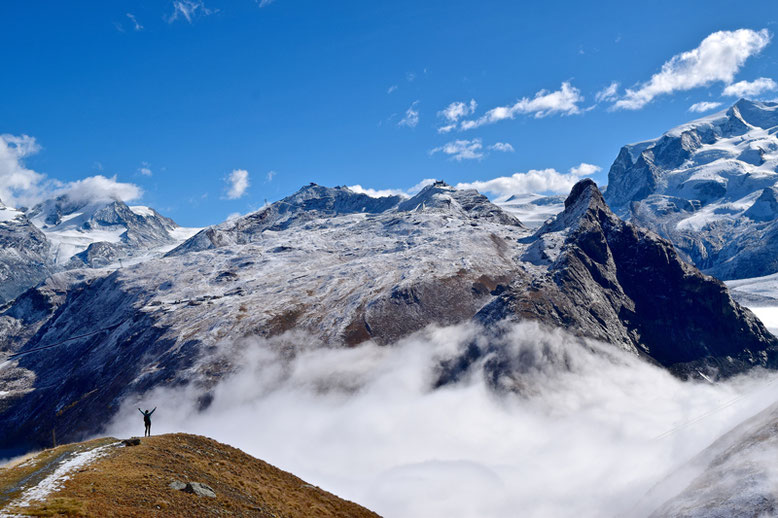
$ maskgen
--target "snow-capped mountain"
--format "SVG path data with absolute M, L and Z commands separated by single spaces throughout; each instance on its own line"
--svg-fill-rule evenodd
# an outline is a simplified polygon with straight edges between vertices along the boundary
M 561 195 L 554 195 L 546 196 L 532 193 L 507 196 L 503 199 L 497 198 L 494 203 L 507 212 L 516 217 L 524 224 L 531 228 L 538 228 L 549 219 L 555 216 L 564 210 L 564 201 L 567 196 Z
M 103 266 L 147 250 L 174 243 L 176 239 L 173 232 L 179 227 L 170 219 L 162 216 L 153 209 L 143 206 L 128 207 L 123 201 L 98 202 L 74 200 L 64 195 L 57 198 L 44 201 L 26 212 L 28 218 L 44 233 L 51 244 L 51 261 L 57 265 L 82 266 Z
M 702 270 L 723 279 L 748 278 L 778 272 L 778 205 L 775 192 L 778 176 L 778 103 L 741 100 L 727 110 L 675 128 L 657 139 L 624 146 L 610 169 L 606 200 L 616 213 L 671 240 L 684 256 Z
M 447 325 L 471 321 L 484 327 L 487 353 L 489 332 L 498 332 L 501 319 L 532 319 L 550 326 L 565 326 L 583 336 L 596 338 L 665 366 L 682 377 L 704 370 L 711 375 L 729 375 L 759 364 L 775 368 L 777 341 L 752 314 L 735 303 L 722 284 L 680 261 L 670 243 L 621 221 L 608 210 L 596 186 L 587 180 L 575 186 L 560 217 L 534 232 L 475 191 L 459 191 L 439 181 L 409 199 L 369 198 L 346 189 L 306 186 L 294 195 L 254 213 L 202 231 L 164 257 L 153 258 L 119 269 L 82 269 L 58 274 L 21 296 L 0 315 L 1 350 L 19 354 L 1 365 L 0 449 L 46 441 L 55 419 L 58 437 L 75 439 L 99 431 L 125 398 L 163 386 L 187 385 L 198 392 L 207 407 L 210 388 L 232 370 L 247 337 L 273 339 L 290 355 L 306 347 L 349 347 L 369 340 L 386 346 L 431 324 Z M 441 363 L 442 384 L 468 368 L 468 356 Z M 517 379 L 524 367 L 497 354 L 493 371 Z M 690 327 L 670 330 L 686 316 Z
M 8 207 L 0 202 L 0 237 L 3 247 L 0 251 L 0 304 L 6 303 L 55 272 L 86 267 L 95 268 L 133 263 L 151 256 L 164 254 L 200 230 L 180 227 L 151 208 L 143 206 L 128 206 L 120 201 L 92 201 L 74 200 L 65 195 L 42 202 L 30 209 L 21 210 Z

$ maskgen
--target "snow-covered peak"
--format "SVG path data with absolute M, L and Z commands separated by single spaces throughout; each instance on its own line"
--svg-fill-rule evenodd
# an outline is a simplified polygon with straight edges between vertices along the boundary
M 20 219 L 24 216 L 23 212 L 11 207 L 6 206 L 0 199 L 0 223 L 13 221 Z
M 411 198 L 400 203 L 397 208 L 397 212 L 419 212 L 423 211 L 446 212 L 467 219 L 489 219 L 507 225 L 522 226 L 521 222 L 490 201 L 487 197 L 481 194 L 476 189 L 457 189 L 442 181 L 438 181 L 427 186 Z

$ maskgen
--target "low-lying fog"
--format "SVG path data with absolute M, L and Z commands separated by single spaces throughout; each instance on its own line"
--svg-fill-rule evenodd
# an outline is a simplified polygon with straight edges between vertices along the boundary
M 479 335 L 472 325 L 432 328 L 387 347 L 366 344 L 349 350 L 313 347 L 311 338 L 293 334 L 270 342 L 257 339 L 231 347 L 240 353 L 240 370 L 216 387 L 212 404 L 205 412 L 197 412 L 197 394 L 190 390 L 159 390 L 140 401 L 127 401 L 108 432 L 119 436 L 140 435 L 143 424 L 136 407 L 158 407 L 153 420 L 153 433 L 181 431 L 206 435 L 237 447 L 344 498 L 358 502 L 388 518 L 641 516 L 647 514 L 670 496 L 652 487 L 730 428 L 774 402 L 768 386 L 778 375 L 761 371 L 723 383 L 681 382 L 664 371 L 606 344 L 580 340 L 558 330 L 548 330 L 529 322 L 511 326 L 501 339 L 516 365 L 522 365 L 521 393 L 497 393 L 485 383 L 480 363 L 463 382 L 435 390 L 431 388 L 439 361 L 453 356 Z M 283 344 L 303 344 L 293 356 Z

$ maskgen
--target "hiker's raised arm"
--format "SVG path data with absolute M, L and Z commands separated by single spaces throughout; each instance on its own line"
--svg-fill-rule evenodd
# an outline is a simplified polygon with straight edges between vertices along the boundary
M 155 408 L 151 411 L 149 415 L 153 414 L 156 409 L 156 407 L 153 407 Z
M 139 408 L 138 407 L 139 413 L 140 411 L 143 415 L 143 411 Z

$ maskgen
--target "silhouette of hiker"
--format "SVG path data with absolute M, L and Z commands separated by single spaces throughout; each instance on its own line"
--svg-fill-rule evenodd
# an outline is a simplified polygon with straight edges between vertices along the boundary
M 144 437 L 151 435 L 151 416 L 156 409 L 156 406 L 153 410 L 149 411 L 148 410 L 142 411 L 139 407 L 138 409 L 143 415 L 145 428 Z

